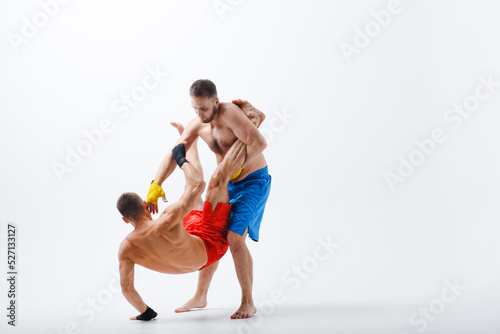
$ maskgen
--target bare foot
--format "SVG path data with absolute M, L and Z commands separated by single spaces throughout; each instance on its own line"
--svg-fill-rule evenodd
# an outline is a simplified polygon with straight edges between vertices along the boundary
M 240 99 L 235 99 L 237 100 L 232 100 L 232 102 L 240 107 L 248 118 L 258 127 L 262 124 L 266 117 L 264 113 L 259 110 L 249 103 L 248 101 Z
M 231 319 L 245 319 L 250 318 L 255 314 L 257 310 L 253 304 L 242 304 L 238 310 L 231 316 Z
M 183 125 L 179 123 L 175 122 L 170 122 L 171 125 L 177 129 L 180 135 L 183 133 L 184 129 Z
M 180 313 L 190 311 L 191 309 L 198 308 L 202 308 L 206 307 L 207 303 L 207 302 L 206 298 L 200 298 L 200 299 L 193 297 L 182 306 L 178 308 L 174 309 L 176 313 Z

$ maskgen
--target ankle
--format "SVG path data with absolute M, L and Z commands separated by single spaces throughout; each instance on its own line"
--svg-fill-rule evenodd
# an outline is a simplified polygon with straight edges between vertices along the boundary
M 207 294 L 195 294 L 193 297 L 193 299 L 198 300 L 206 300 L 207 298 Z
M 251 297 L 247 298 L 242 298 L 241 304 L 244 305 L 254 305 L 253 298 Z

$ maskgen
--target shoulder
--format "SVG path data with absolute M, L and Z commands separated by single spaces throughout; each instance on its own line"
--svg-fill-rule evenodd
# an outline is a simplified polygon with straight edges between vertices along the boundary
M 240 111 L 240 108 L 235 104 L 231 102 L 220 102 L 220 111 L 223 113 L 233 113 L 237 111 Z
M 225 121 L 227 123 L 232 123 L 240 119 L 243 115 L 241 110 L 236 104 L 228 102 L 222 102 L 224 103 L 220 103 L 220 110 L 219 108 L 220 116 L 221 120 Z
M 188 123 L 185 129 L 185 131 L 192 133 L 198 133 L 201 128 L 202 130 L 204 123 L 200 122 L 202 121 L 197 117 L 195 117 Z
M 122 260 L 126 259 L 132 250 L 132 244 L 127 238 L 123 240 L 120 245 L 118 255 L 119 259 Z

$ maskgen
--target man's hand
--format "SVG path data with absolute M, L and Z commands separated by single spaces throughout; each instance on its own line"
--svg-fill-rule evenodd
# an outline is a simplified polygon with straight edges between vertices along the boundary
M 163 201 L 167 203 L 167 200 L 165 196 L 165 193 L 161 187 L 158 183 L 159 182 L 159 178 L 155 178 L 152 182 L 147 195 L 148 211 L 153 214 L 159 213 L 158 212 L 158 197 L 162 197 Z

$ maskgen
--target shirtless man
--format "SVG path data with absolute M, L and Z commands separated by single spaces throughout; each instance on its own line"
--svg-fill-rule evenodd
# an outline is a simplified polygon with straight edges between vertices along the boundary
M 260 225 L 270 190 L 271 177 L 268 173 L 267 164 L 262 152 L 267 146 L 266 141 L 257 128 L 263 121 L 266 116 L 244 100 L 235 100 L 231 103 L 220 103 L 215 85 L 209 80 L 196 80 L 190 88 L 192 106 L 197 115 L 187 126 L 176 143 L 185 142 L 187 148 L 194 142 L 196 138 L 201 137 L 216 155 L 217 163 L 221 162 L 233 143 L 238 139 L 247 145 L 246 159 L 241 168 L 232 178 L 228 185 L 230 200 L 232 207 L 231 219 L 228 235 L 229 246 L 232 254 L 238 279 L 242 290 L 242 298 L 240 307 L 230 318 L 235 319 L 250 318 L 256 311 L 252 296 L 253 272 L 253 260 L 245 242 L 247 234 L 253 241 L 258 241 Z M 176 167 L 172 155 L 168 153 L 161 164 L 148 193 L 147 199 L 149 211 L 153 213 L 158 212 L 157 201 L 160 196 L 166 201 L 161 185 Z M 196 308 L 204 308 L 207 304 L 207 292 L 214 273 L 218 266 L 218 262 L 200 271 L 197 289 L 194 296 L 184 305 L 176 309 L 176 312 L 184 312 Z
M 186 184 L 184 192 L 178 201 L 166 208 L 157 220 L 153 220 L 145 202 L 136 193 L 123 193 L 117 201 L 117 206 L 125 222 L 133 225 L 134 229 L 120 245 L 119 258 L 120 281 L 124 297 L 141 313 L 130 320 L 151 320 L 158 314 L 146 304 L 134 287 L 134 265 L 136 264 L 162 273 L 177 274 L 189 273 L 211 265 L 222 257 L 228 249 L 227 230 L 231 209 L 227 187 L 230 177 L 244 164 L 246 149 L 242 141 L 236 141 L 214 173 L 208 187 L 206 200 L 203 204 L 200 197 L 205 187 L 195 142 L 186 154 L 184 144 L 177 145 L 173 150 L 174 159 L 185 174 Z

